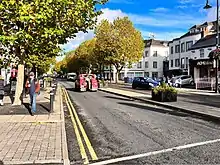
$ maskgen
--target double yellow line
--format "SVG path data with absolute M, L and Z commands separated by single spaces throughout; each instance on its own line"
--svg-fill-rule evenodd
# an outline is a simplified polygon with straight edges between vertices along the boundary
M 84 164 L 89 164 L 89 160 L 83 143 L 83 139 L 84 139 L 85 143 L 87 147 L 89 152 L 92 159 L 93 160 L 98 160 L 98 158 L 95 152 L 87 135 L 82 125 L 81 121 L 80 121 L 77 113 L 74 107 L 73 106 L 69 96 L 65 88 L 62 88 L 62 89 L 65 99 L 67 105 L 71 118 L 75 132 L 77 140 L 80 150 L 81 155 L 84 162 Z M 81 133 L 83 138 L 81 138 L 80 131 Z

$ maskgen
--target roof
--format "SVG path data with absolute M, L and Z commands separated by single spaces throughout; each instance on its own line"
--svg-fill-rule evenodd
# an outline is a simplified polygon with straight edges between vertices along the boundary
M 181 39 L 185 37 L 193 36 L 194 35 L 201 34 L 201 32 L 197 32 L 193 33 L 188 32 L 186 33 L 180 37 L 179 38 L 175 38 L 171 41 L 168 43 L 172 43 L 174 41 Z
M 216 45 L 216 34 L 211 34 L 213 35 L 209 35 L 203 38 L 202 38 L 195 43 L 189 50 L 193 50 L 203 48 L 212 47 Z
M 149 47 L 153 45 L 156 46 L 160 46 L 165 47 L 166 44 L 167 46 L 169 41 L 165 41 L 152 39 L 148 39 L 150 40 L 144 40 L 145 46 L 145 47 Z
M 192 26 L 189 30 L 196 28 L 199 28 L 210 25 L 214 25 L 216 24 L 216 21 L 211 21 L 213 22 L 204 22 L 203 24 L 197 25 Z M 182 38 L 194 35 L 201 34 L 201 32 L 190 33 L 190 31 L 186 33 L 185 34 L 178 38 L 176 38 L 169 42 L 170 43 L 171 43 L 176 40 L 178 40 Z M 216 28 L 214 26 L 210 29 L 213 30 Z

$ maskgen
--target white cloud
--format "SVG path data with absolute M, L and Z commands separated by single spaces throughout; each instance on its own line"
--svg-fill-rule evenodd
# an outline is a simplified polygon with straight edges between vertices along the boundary
M 179 3 L 184 4 L 192 3 L 194 0 L 180 0 Z
M 166 12 L 170 10 L 167 8 L 161 7 L 157 7 L 159 8 L 151 9 L 152 12 Z

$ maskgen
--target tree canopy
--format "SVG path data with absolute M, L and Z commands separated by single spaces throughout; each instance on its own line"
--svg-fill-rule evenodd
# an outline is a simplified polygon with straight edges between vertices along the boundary
M 144 44 L 143 39 L 140 32 L 134 28 L 133 23 L 127 18 L 129 17 L 126 17 L 122 18 L 118 18 L 112 23 L 106 20 L 103 20 L 97 28 L 95 32 L 95 36 L 97 39 L 96 43 L 96 47 L 97 49 L 104 58 L 105 60 L 114 65 L 118 73 L 127 65 L 137 62 L 141 59 L 143 52 L 144 48 Z
M 0 7 L 0 41 L 2 49 L 10 55 L 14 55 L 19 58 L 19 62 L 21 65 L 18 70 L 18 76 L 15 100 L 16 104 L 20 104 L 18 101 L 22 91 L 23 83 L 24 68 L 23 64 L 29 59 L 44 56 L 47 58 L 52 58 L 58 55 L 60 51 L 59 44 L 65 44 L 70 38 L 74 38 L 79 31 L 85 32 L 89 29 L 93 29 L 97 20 L 97 16 L 102 13 L 96 9 L 96 5 L 105 3 L 107 1 L 105 0 L 39 0 L 1 0 Z

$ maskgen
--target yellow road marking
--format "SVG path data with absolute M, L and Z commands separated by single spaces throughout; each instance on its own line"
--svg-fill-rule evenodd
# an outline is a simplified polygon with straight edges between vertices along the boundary
M 98 158 L 96 152 L 94 150 L 94 148 L 93 148 L 89 139 L 80 121 L 77 113 L 71 102 L 70 98 L 66 90 L 67 89 L 63 89 L 66 91 L 67 97 L 69 101 L 70 105 L 72 109 L 77 122 L 79 126 L 80 130 L 82 134 L 86 144 L 91 156 L 92 160 L 98 160 Z
M 63 92 L 66 102 L 71 118 L 75 132 L 77 140 L 80 150 L 81 155 L 84 162 L 84 164 L 88 164 L 89 163 L 88 159 L 83 143 L 78 129 L 77 124 L 74 118 L 73 114 L 71 110 L 71 108 L 68 101 L 67 96 L 67 94 L 64 89 Z

